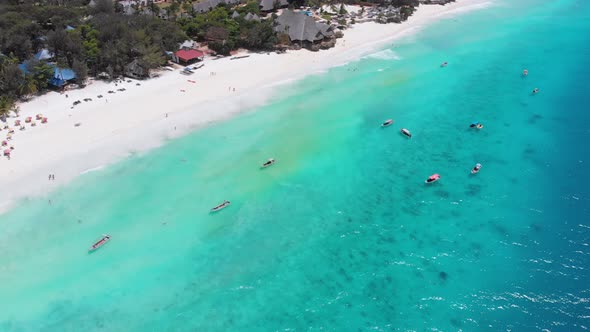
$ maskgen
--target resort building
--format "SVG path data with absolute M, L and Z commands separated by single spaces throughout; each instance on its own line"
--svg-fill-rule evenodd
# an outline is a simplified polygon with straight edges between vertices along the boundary
M 181 49 L 173 54 L 172 59 L 175 62 L 180 64 L 187 65 L 198 61 L 202 61 L 204 57 L 204 53 L 200 51 L 193 49 Z
M 287 7 L 289 4 L 288 0 L 261 0 L 259 3 L 260 10 L 265 12 L 269 12 L 278 9 Z
M 220 5 L 223 4 L 232 5 L 236 5 L 241 3 L 241 1 L 239 0 L 203 0 L 205 1 L 198 2 L 193 4 L 193 10 L 198 13 L 203 13 L 208 12 Z
M 125 76 L 132 78 L 139 79 L 141 79 L 149 77 L 149 70 L 145 68 L 141 65 L 137 59 L 135 59 L 130 63 L 125 66 Z
M 317 22 L 311 17 L 301 12 L 296 12 L 289 10 L 284 10 L 280 16 L 276 20 L 275 32 L 284 33 L 288 35 L 292 43 L 308 44 L 301 46 L 306 46 L 334 37 L 334 28 L 327 24 Z
M 60 68 L 56 66 L 54 68 L 54 73 L 53 77 L 49 80 L 49 84 L 55 87 L 61 88 L 62 87 L 76 79 L 76 76 L 73 70 L 68 68 Z

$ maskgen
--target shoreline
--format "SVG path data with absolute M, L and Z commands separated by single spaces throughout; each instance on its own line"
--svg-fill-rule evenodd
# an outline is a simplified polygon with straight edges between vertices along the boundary
M 387 44 L 416 32 L 420 29 L 445 17 L 484 8 L 490 5 L 490 1 L 459 0 L 444 6 L 423 5 L 406 21 L 400 24 L 359 23 L 345 31 L 345 36 L 338 40 L 334 48 L 317 52 L 305 50 L 289 51 L 284 54 L 252 54 L 247 58 L 232 60 L 228 57 L 217 60 L 205 59 L 205 66 L 189 76 L 179 75 L 179 69 L 172 72 L 162 71 L 160 77 L 142 81 L 133 80 L 129 83 L 109 83 L 97 81 L 82 89 L 67 91 L 69 98 L 54 91 L 21 104 L 20 120 L 41 112 L 49 118 L 49 123 L 17 132 L 11 142 L 15 147 L 10 160 L 0 158 L 0 189 L 0 213 L 4 213 L 20 199 L 41 195 L 54 190 L 83 174 L 101 169 L 138 152 L 144 152 L 163 145 L 169 140 L 185 135 L 197 129 L 264 105 L 274 95 L 273 90 L 301 79 L 359 59 L 378 51 Z M 92 98 L 92 102 L 85 102 L 71 109 L 72 101 Z M 55 174 L 55 180 L 49 181 L 48 174 Z M 7 122 L 12 125 L 15 119 L 11 117 Z M 115 91 L 125 87 L 125 92 Z M 107 94 L 112 89 L 116 94 Z M 99 93 L 105 97 L 98 99 Z

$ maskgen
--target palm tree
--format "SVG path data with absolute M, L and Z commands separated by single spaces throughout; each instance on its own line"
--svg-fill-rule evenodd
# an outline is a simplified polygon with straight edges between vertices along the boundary
M 21 96 L 24 96 L 36 94 L 38 90 L 35 80 L 31 76 L 27 76 L 26 75 L 24 83 L 19 86 L 19 91 L 18 91 Z
M 6 96 L 2 96 L 1 98 L 0 96 L 0 118 L 1 118 L 5 119 L 8 115 L 9 116 L 11 112 L 18 113 L 18 108 L 13 100 Z

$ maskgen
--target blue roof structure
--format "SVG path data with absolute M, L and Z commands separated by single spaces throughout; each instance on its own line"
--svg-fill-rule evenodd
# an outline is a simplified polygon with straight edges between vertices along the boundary
M 49 84 L 58 87 L 64 86 L 66 82 L 76 78 L 75 72 L 71 69 L 67 68 L 60 68 L 52 64 L 48 64 L 54 69 L 54 73 L 53 77 L 49 80 Z M 18 65 L 19 69 L 26 74 L 30 73 L 29 72 L 26 61 Z
M 46 49 L 42 49 L 37 53 L 33 56 L 38 60 L 45 60 L 50 59 L 54 57 L 55 56 Z
M 54 77 L 50 79 L 49 84 L 53 85 L 54 86 L 59 87 L 63 86 L 67 81 L 77 78 L 73 70 L 68 68 L 62 68 L 54 67 Z
M 18 65 L 18 66 L 21 71 L 26 74 L 30 73 L 29 72 L 27 68 L 27 66 L 26 62 L 24 62 Z
M 75 30 L 75 28 L 69 25 L 67 25 L 65 29 L 67 31 Z

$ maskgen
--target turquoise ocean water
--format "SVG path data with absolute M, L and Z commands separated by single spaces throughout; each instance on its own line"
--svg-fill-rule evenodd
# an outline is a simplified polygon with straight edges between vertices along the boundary
M 161 148 L 83 176 L 48 197 L 29 199 L 0 217 L 0 331 L 389 331 L 393 330 L 438 331 L 581 331 L 590 327 L 590 192 L 588 188 L 590 117 L 587 112 L 590 101 L 590 1 L 580 0 L 498 0 L 494 7 L 441 21 L 387 50 L 285 87 L 270 105 L 188 135 Z M 88 255 L 86 248 L 105 232 L 114 239 L 98 251 Z M 230 207 L 214 215 L 207 210 L 225 199 L 233 201 Z M 434 172 L 443 178 L 429 187 L 422 182 Z M 278 164 L 261 171 L 258 165 L 271 156 Z M 398 134 L 401 127 L 409 128 L 414 136 L 409 140 Z M 468 173 L 477 161 L 484 166 L 475 177 Z M 479 132 L 468 127 L 475 120 L 486 126 Z M 384 129 L 378 124 L 391 117 L 395 125 Z M 531 72 L 526 79 L 520 75 L 525 67 Z M 442 61 L 450 62 L 447 68 L 438 67 Z M 530 95 L 535 86 L 542 92 Z

